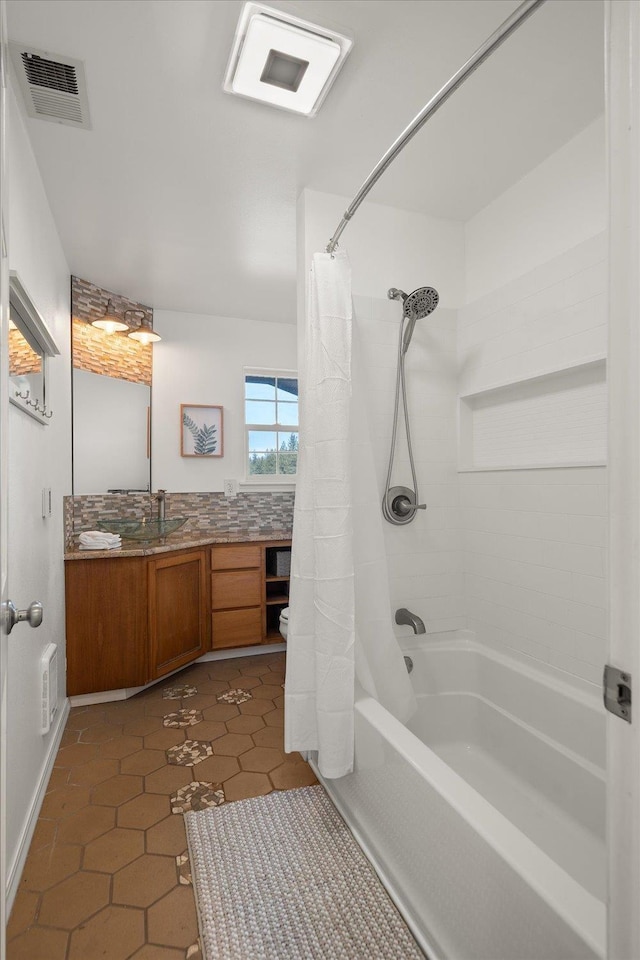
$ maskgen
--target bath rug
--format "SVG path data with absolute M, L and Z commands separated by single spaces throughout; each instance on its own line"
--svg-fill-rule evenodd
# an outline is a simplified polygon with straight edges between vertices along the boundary
M 269 795 L 184 814 L 204 960 L 425 960 L 422 953 L 374 871 L 321 785 L 270 793 Z

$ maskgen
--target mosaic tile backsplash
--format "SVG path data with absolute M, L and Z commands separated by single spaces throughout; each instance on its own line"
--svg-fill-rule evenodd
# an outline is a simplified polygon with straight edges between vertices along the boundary
M 239 493 L 235 498 L 228 498 L 221 493 L 198 492 L 194 493 L 168 493 L 166 497 L 166 514 L 167 518 L 188 516 L 190 520 L 184 530 L 190 532 L 214 533 L 243 531 L 267 536 L 272 532 L 279 535 L 284 530 L 291 530 L 293 521 L 294 492 Z M 84 531 L 94 530 L 98 519 L 137 518 L 156 516 L 157 506 L 148 493 L 102 494 L 65 497 L 65 540 L 67 547 L 73 537 Z

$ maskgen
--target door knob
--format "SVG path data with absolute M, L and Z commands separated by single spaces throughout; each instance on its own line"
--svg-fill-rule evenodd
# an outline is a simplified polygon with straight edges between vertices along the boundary
M 29 623 L 31 627 L 35 628 L 41 625 L 43 618 L 43 606 L 41 602 L 37 601 L 33 601 L 26 610 L 17 610 L 13 602 L 9 600 L 1 605 L 1 613 L 0 620 L 3 632 L 9 635 L 16 623 L 25 621 Z

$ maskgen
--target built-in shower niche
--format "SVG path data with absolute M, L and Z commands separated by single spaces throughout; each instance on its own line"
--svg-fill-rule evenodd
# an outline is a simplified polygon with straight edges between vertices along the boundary
M 459 471 L 472 471 L 606 465 L 607 443 L 607 413 L 606 360 L 597 359 L 523 380 L 504 384 L 459 397 L 458 444 L 459 444 Z

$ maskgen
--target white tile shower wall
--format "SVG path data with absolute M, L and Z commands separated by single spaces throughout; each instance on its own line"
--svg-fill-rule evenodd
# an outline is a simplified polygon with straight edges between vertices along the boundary
M 400 528 L 384 522 L 390 577 L 392 608 L 407 607 L 423 618 L 428 633 L 457 629 L 465 626 L 456 451 L 456 310 L 440 309 L 417 325 L 407 359 L 407 388 L 415 462 L 421 501 L 428 504 L 428 511 L 421 511 L 412 523 Z M 364 361 L 368 408 L 380 499 L 385 485 L 392 426 L 398 339 L 401 311 L 399 303 L 355 295 L 354 300 L 357 334 Z M 411 476 L 405 434 L 401 428 L 393 482 L 410 485 Z M 408 627 L 396 627 L 399 636 L 410 632 Z
M 599 683 L 606 654 L 606 555 L 607 527 L 606 466 L 567 469 L 514 470 L 461 473 L 459 486 L 465 603 L 468 626 L 488 645 L 508 648 L 589 681 Z M 605 272 L 605 241 L 603 235 L 592 238 L 493 293 L 459 310 L 458 349 L 461 395 L 606 355 Z

